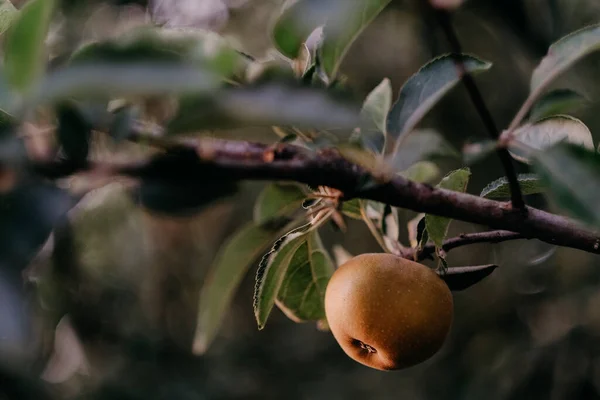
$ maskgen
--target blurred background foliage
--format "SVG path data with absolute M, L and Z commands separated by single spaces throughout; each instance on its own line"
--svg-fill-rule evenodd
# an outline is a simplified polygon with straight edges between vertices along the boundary
M 255 266 L 245 279 L 212 347 L 200 358 L 189 353 L 194 331 L 199 289 L 215 254 L 227 236 L 251 218 L 253 202 L 264 184 L 244 183 L 239 193 L 190 217 L 175 218 L 149 213 L 128 198 L 121 183 L 112 183 L 78 206 L 74 213 L 71 247 L 34 261 L 28 272 L 34 279 L 42 277 L 45 263 L 60 263 L 64 273 L 40 286 L 40 301 L 31 305 L 44 311 L 36 326 L 41 330 L 53 330 L 61 316 L 52 313 L 60 299 L 55 290 L 77 280 L 77 297 L 69 317 L 61 319 L 56 332 L 61 358 L 44 359 L 36 368 L 48 384 L 50 395 L 57 398 L 109 399 L 397 399 L 600 399 L 600 273 L 596 256 L 568 249 L 555 249 L 536 241 L 519 241 L 496 245 L 478 245 L 453 251 L 449 256 L 450 265 L 497 263 L 501 267 L 483 283 L 455 295 L 455 322 L 450 337 L 441 352 L 424 364 L 405 371 L 382 373 L 359 365 L 345 355 L 329 333 L 317 330 L 314 324 L 296 324 L 276 310 L 265 330 L 258 332 L 251 308 Z M 491 71 L 476 78 L 499 127 L 506 126 L 527 94 L 530 73 L 551 43 L 575 29 L 600 21 L 600 3 L 595 0 L 467 0 L 454 19 L 464 50 L 494 63 Z M 77 16 L 81 34 L 90 40 L 116 35 L 150 19 L 166 25 L 210 28 L 234 41 L 241 50 L 261 60 L 272 50 L 269 29 L 282 4 L 282 0 L 157 0 L 148 4 L 144 1 L 94 2 L 93 12 Z M 385 77 L 390 77 L 395 94 L 403 82 L 428 60 L 449 50 L 436 22 L 425 15 L 422 0 L 395 0 L 357 40 L 341 67 L 350 85 L 362 98 Z M 436 128 L 458 147 L 467 139 L 484 138 L 485 131 L 462 86 L 457 88 L 428 115 L 423 125 Z M 558 80 L 553 87 L 573 89 L 587 97 L 588 105 L 575 114 L 595 132 L 600 131 L 600 78 L 600 55 L 590 56 Z M 327 228 L 322 237 L 327 245 L 341 244 L 353 254 L 380 250 L 364 225 L 351 220 L 346 234 Z M 473 174 L 468 191 L 477 194 L 489 182 L 503 175 L 497 159 L 490 157 L 472 168 Z M 273 141 L 271 129 L 235 129 L 218 136 L 259 141 Z M 473 232 L 481 228 L 454 222 L 452 233 Z M 10 291 L 0 289 L 0 304 L 10 302 Z M 52 349 L 52 339 L 42 339 L 35 348 Z M 158 338 L 164 329 L 174 341 L 164 345 Z M 62 0 L 76 14 L 78 1 Z M 413 218 L 415 213 L 401 212 L 403 224 Z M 98 156 L 105 156 L 106 144 L 98 143 Z M 24 381 L 23 390 L 36 390 L 32 383 Z M 545 206 L 541 198 L 532 197 L 530 203 Z M 454 161 L 442 166 L 445 171 L 458 166 Z M 70 325 L 78 328 L 80 339 L 73 336 Z M 132 149 L 121 150 L 128 158 Z M 18 8 L 25 1 L 13 1 Z

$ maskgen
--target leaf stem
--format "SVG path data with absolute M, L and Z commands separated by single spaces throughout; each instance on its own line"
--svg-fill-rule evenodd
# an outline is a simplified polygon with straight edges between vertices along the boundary
M 461 60 L 455 57 L 455 63 L 470 98 L 487 130 L 490 137 L 494 140 L 499 140 L 500 133 L 487 106 L 483 97 L 473 77 L 468 72 Z M 518 180 L 516 171 L 511 157 L 508 151 L 502 147 L 496 150 L 504 169 L 510 186 L 511 196 L 511 201 L 513 208 L 525 211 L 527 210 Z M 462 47 L 455 31 L 452 25 L 450 14 L 443 10 L 434 10 L 434 11 L 450 45 L 454 54 L 458 55 L 462 53 Z

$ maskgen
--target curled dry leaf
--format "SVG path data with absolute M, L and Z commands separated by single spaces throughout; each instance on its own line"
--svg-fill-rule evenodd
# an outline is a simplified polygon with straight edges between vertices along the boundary
M 490 275 L 499 266 L 490 264 L 491 265 L 483 265 L 463 267 L 459 267 L 449 268 L 442 272 L 439 272 L 440 277 L 446 282 L 451 291 L 462 291 L 478 283 Z

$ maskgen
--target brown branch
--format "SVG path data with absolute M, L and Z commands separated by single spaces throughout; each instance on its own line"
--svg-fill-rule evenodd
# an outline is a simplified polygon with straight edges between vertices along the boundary
M 500 133 L 497 127 L 481 93 L 473 77 L 466 69 L 463 63 L 459 58 L 455 58 L 455 63 L 470 98 L 487 130 L 490 137 L 494 140 L 499 140 Z M 498 148 L 497 152 L 506 174 L 510 189 L 512 206 L 516 209 L 527 211 L 512 159 L 508 151 L 504 148 Z M 450 15 L 447 11 L 441 10 L 434 10 L 435 13 L 451 47 L 456 56 L 462 53 L 462 47 L 451 22 Z
M 483 232 L 468 234 L 462 234 L 444 241 L 442 248 L 446 253 L 456 248 L 469 245 L 483 243 L 497 243 L 526 238 L 520 233 L 501 230 L 497 230 L 495 231 Z M 419 251 L 415 249 L 410 249 L 406 252 L 402 254 L 402 257 L 410 259 L 415 259 L 421 261 L 432 257 L 435 253 L 435 244 L 429 243 Z
M 169 184 L 199 185 L 204 186 L 210 181 L 235 180 L 246 180 L 295 181 L 316 187 L 321 185 L 337 189 L 344 193 L 345 199 L 358 198 L 368 199 L 411 210 L 451 218 L 518 233 L 525 238 L 534 238 L 551 244 L 578 249 L 593 253 L 600 254 L 600 235 L 568 218 L 527 206 L 527 213 L 515 209 L 508 203 L 495 201 L 467 194 L 436 188 L 429 185 L 416 183 L 399 176 L 387 182 L 376 184 L 365 169 L 346 160 L 335 149 L 326 149 L 316 153 L 290 144 L 281 144 L 274 146 L 245 142 L 204 139 L 197 139 L 195 143 L 189 141 L 180 145 L 180 149 L 146 162 L 126 165 L 87 165 L 88 169 L 101 169 L 105 174 L 122 175 L 159 180 Z M 37 171 L 47 177 L 55 178 L 73 173 L 74 169 L 65 164 L 37 165 Z M 364 185 L 371 179 L 372 185 Z

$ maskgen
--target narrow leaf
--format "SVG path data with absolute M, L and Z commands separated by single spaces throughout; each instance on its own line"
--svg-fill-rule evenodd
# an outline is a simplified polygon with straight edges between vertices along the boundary
M 521 127 L 514 132 L 514 141 L 508 145 L 513 157 L 522 162 L 529 163 L 530 155 L 531 151 L 543 150 L 559 142 L 566 142 L 582 146 L 589 149 L 594 149 L 592 134 L 586 125 L 578 119 L 568 116 L 556 116 L 541 120 L 532 124 L 527 124 Z
M 340 65 L 352 44 L 361 33 L 390 2 L 390 0 L 346 0 L 338 3 L 345 6 L 340 9 L 336 15 L 332 15 L 327 21 L 324 28 L 324 38 L 320 48 L 320 54 L 321 64 L 330 81 L 334 80 L 338 73 Z
M 150 63 L 146 63 L 88 64 L 74 65 L 59 69 L 47 76 L 38 89 L 32 100 L 34 104 L 45 102 L 51 102 L 72 97 L 87 99 L 114 97 L 144 96 L 174 94 L 192 94 L 207 93 L 215 90 L 219 84 L 218 76 L 210 72 L 191 65 L 175 63 Z
M 254 219 L 255 223 L 259 224 L 268 222 L 284 216 L 288 216 L 301 207 L 306 195 L 299 185 L 291 184 L 283 184 L 276 183 L 266 186 L 257 198 L 254 209 Z
M 386 78 L 374 89 L 370 92 L 365 101 L 361 112 L 361 116 L 364 125 L 361 129 L 361 134 L 362 140 L 367 148 L 377 152 L 381 152 L 385 146 L 386 126 L 387 116 L 391 107 L 392 99 L 392 89 L 390 80 Z
M 533 108 L 530 114 L 529 120 L 533 122 L 549 117 L 563 114 L 567 114 L 576 110 L 586 103 L 587 101 L 585 97 L 578 93 L 569 89 L 559 89 L 550 92 L 540 99 Z
M 300 87 L 282 83 L 271 82 L 250 87 L 228 89 L 219 91 L 209 99 L 205 97 L 189 99 L 181 105 L 177 115 L 168 123 L 169 133 L 184 133 L 195 132 L 205 129 L 230 128 L 254 126 L 294 126 L 300 129 L 306 128 L 315 129 L 343 128 L 352 129 L 359 125 L 359 107 L 322 89 Z
M 248 63 L 247 58 L 232 48 L 224 38 L 213 32 L 205 31 L 201 29 L 184 29 L 152 28 L 144 27 L 110 40 L 88 44 L 77 51 L 70 59 L 70 65 L 97 63 L 138 63 L 142 62 L 187 63 L 195 65 L 223 77 L 229 77 L 242 74 Z
M 448 268 L 445 272 L 441 272 L 440 276 L 447 284 L 451 291 L 462 291 L 480 282 L 491 274 L 499 266 L 495 265 L 480 265 L 478 266 L 460 267 Z
M 551 45 L 546 56 L 542 60 L 538 67 L 534 70 L 531 81 L 530 88 L 533 96 L 538 97 L 542 92 L 552 81 L 582 58 L 600 48 L 600 25 L 593 25 L 581 29 L 568 35 Z
M 263 329 L 275 303 L 278 294 L 286 274 L 290 262 L 296 251 L 306 240 L 306 234 L 310 229 L 310 225 L 306 225 L 289 232 L 277 241 L 270 252 L 265 255 L 261 261 L 257 271 L 254 296 L 254 311 L 259 329 Z
M 534 166 L 542 182 L 548 189 L 549 196 L 557 206 L 572 216 L 591 226 L 600 227 L 600 209 L 598 205 L 598 193 L 600 193 L 600 154 L 578 146 L 567 144 L 559 144 L 542 152 L 538 152 L 535 157 Z
M 317 230 L 313 230 L 308 234 L 305 241 L 296 250 L 291 259 L 283 282 L 277 296 L 276 304 L 291 320 L 298 322 L 325 319 L 324 298 L 327 284 L 334 270 L 334 266 L 332 261 L 323 246 Z
M 441 248 L 444 240 L 446 238 L 451 221 L 451 219 L 427 214 L 426 219 L 426 227 L 429 237 L 435 244 L 437 248 Z M 471 173 L 468 168 L 464 168 L 452 172 L 447 175 L 442 180 L 436 187 L 460 192 L 465 192 L 468 184 Z
M 250 223 L 233 235 L 221 248 L 215 259 L 201 291 L 197 324 L 192 352 L 196 354 L 203 354 L 217 335 L 220 325 L 238 287 L 249 268 L 269 247 L 281 233 L 282 226 L 260 226 Z
M 9 83 L 17 90 L 24 92 L 36 82 L 45 66 L 44 56 L 45 50 L 45 42 L 54 9 L 55 0 L 32 0 L 27 2 L 7 32 L 4 59 L 5 70 Z
M 413 130 L 417 125 L 442 97 L 450 91 L 462 78 L 456 65 L 456 61 L 462 62 L 467 72 L 474 73 L 488 70 L 492 64 L 461 53 L 460 55 L 445 55 L 431 61 L 423 67 L 404 84 L 400 91 L 399 97 L 392 107 L 387 119 L 387 131 L 391 138 L 396 139 Z
M 510 186 L 506 177 L 502 177 L 488 184 L 482 191 L 480 195 L 482 197 L 493 199 L 504 198 L 510 198 Z M 545 188 L 537 175 L 533 174 L 520 174 L 517 178 L 523 195 L 529 195 L 541 193 L 545 191 Z

